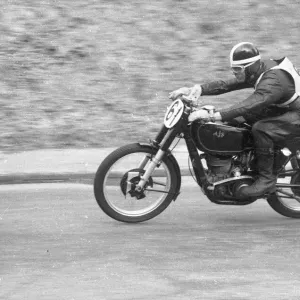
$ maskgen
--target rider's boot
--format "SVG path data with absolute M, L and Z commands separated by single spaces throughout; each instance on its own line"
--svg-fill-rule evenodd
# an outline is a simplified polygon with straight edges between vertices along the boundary
M 278 177 L 273 173 L 274 153 L 273 149 L 269 148 L 264 151 L 261 149 L 256 152 L 257 158 L 257 166 L 259 175 L 255 182 L 250 186 L 242 187 L 238 193 L 240 198 L 258 198 L 268 192 L 271 193 L 275 191 L 276 178 Z

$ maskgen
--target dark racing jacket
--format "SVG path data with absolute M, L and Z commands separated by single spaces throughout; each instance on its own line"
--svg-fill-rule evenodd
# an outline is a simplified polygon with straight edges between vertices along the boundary
M 247 83 L 239 83 L 235 77 L 231 79 L 215 81 L 201 85 L 202 89 L 202 95 L 217 95 L 248 88 L 255 88 L 255 90 L 249 97 L 242 101 L 227 108 L 219 110 L 223 121 L 228 121 L 241 116 L 251 123 L 267 117 L 279 116 L 289 110 L 289 106 L 281 108 L 277 106 L 289 100 L 295 93 L 295 85 L 294 80 L 290 74 L 280 69 L 270 69 L 278 65 L 282 60 L 270 60 L 266 61 L 262 61 L 262 67 L 256 79 L 262 74 L 263 75 L 255 87 L 255 82 L 251 84 Z

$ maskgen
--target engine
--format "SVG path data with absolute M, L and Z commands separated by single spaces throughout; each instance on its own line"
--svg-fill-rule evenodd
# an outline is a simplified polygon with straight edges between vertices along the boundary
M 226 156 L 206 154 L 205 157 L 207 165 L 207 174 L 209 183 L 214 183 L 219 181 L 225 179 L 233 177 L 239 177 L 245 174 L 249 167 L 250 159 L 250 154 L 242 153 L 235 156 Z
M 207 154 L 207 153 L 201 156 L 206 160 L 208 185 L 204 189 L 207 196 L 212 202 L 219 204 L 225 204 L 244 205 L 250 203 L 255 200 L 239 200 L 236 196 L 240 188 L 246 185 L 248 186 L 252 184 L 254 180 L 253 176 L 249 175 L 247 171 L 253 163 L 253 155 L 252 151 L 239 153 L 233 156 L 227 156 Z

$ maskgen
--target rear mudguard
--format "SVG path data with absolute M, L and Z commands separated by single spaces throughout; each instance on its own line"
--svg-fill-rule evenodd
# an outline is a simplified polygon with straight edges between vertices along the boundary
M 175 188 L 176 190 L 175 197 L 174 195 L 173 201 L 175 201 L 180 193 L 181 183 L 181 173 L 180 168 L 176 159 L 170 150 L 168 150 L 165 155 L 167 156 L 167 159 L 169 159 L 173 165 L 177 175 L 178 181 L 177 179 L 177 184 Z M 137 143 L 141 146 L 146 148 L 155 149 L 160 149 L 156 146 L 151 144 L 145 143 Z

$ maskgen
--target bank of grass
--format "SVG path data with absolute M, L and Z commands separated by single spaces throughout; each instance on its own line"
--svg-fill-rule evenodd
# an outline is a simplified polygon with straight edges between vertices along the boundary
M 261 1 L 154 1 L 68 1 L 15 0 L 2 3 L 0 26 L 1 32 L 0 55 L 0 93 L 1 151 L 18 151 L 45 148 L 75 148 L 117 146 L 133 141 L 144 141 L 154 136 L 161 124 L 164 112 L 169 102 L 167 93 L 176 88 L 230 76 L 228 65 L 228 55 L 232 46 L 241 41 L 252 41 L 260 47 L 262 55 L 277 57 L 286 55 L 300 67 L 299 40 L 299 4 L 293 0 Z M 202 99 L 219 107 L 234 103 L 252 91 L 243 92 Z

